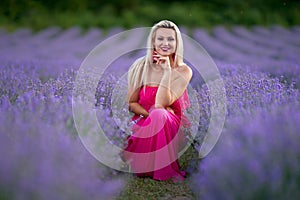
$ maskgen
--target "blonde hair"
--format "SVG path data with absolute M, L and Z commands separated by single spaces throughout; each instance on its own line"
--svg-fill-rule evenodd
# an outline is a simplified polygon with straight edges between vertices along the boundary
M 176 24 L 170 21 L 166 20 L 163 20 L 157 23 L 152 27 L 147 40 L 147 51 L 146 55 L 137 59 L 131 66 L 128 72 L 128 93 L 127 100 L 129 100 L 130 96 L 138 89 L 142 86 L 146 84 L 147 80 L 146 81 L 147 78 L 148 70 L 152 63 L 153 50 L 153 46 L 156 34 L 157 29 L 162 28 L 169 28 L 175 30 L 176 36 L 176 44 L 175 57 L 174 62 L 175 66 L 180 66 L 184 64 L 183 59 L 183 43 L 180 31 Z

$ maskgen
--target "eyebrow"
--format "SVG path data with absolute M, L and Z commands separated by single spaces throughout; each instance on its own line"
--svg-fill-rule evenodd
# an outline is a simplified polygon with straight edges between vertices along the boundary
M 174 38 L 174 36 L 166 36 L 169 38 Z M 165 36 L 159 35 L 156 37 L 163 37 Z

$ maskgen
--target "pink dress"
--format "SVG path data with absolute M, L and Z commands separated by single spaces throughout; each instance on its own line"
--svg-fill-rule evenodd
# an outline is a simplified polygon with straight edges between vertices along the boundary
M 183 113 L 186 108 L 190 106 L 187 91 L 170 106 L 174 110 L 174 114 L 166 109 L 160 108 L 154 108 L 155 98 L 158 88 L 157 86 L 145 86 L 140 90 L 138 103 L 143 106 L 149 113 L 149 116 L 145 118 L 141 118 L 137 123 L 132 126 L 132 135 L 127 138 L 127 145 L 122 154 L 122 159 L 129 164 L 131 172 L 135 173 L 139 176 L 147 176 L 157 180 L 171 180 L 175 181 L 184 179 L 185 172 L 180 170 L 180 167 L 178 161 L 178 153 L 186 146 L 186 138 L 181 128 L 191 126 L 187 118 Z M 135 114 L 131 120 L 135 120 L 140 117 Z

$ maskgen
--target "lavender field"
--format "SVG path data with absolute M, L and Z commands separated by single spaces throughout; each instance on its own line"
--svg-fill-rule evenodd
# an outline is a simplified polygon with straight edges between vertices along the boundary
M 181 31 L 200 43 L 211 56 L 219 69 L 225 85 L 227 112 L 224 128 L 219 141 L 209 155 L 198 162 L 187 161 L 186 170 L 190 173 L 186 181 L 194 194 L 190 195 L 180 194 L 181 198 L 195 199 L 293 199 L 300 195 L 300 98 L 299 94 L 300 82 L 300 26 L 295 26 L 288 29 L 278 26 L 267 27 L 256 26 L 249 28 L 238 26 L 227 28 L 220 26 L 209 30 L 198 28 L 189 30 L 181 26 Z M 0 152 L 2 156 L 0 167 L 0 199 L 124 199 L 120 194 L 130 178 L 124 173 L 120 173 L 101 164 L 87 151 L 81 142 L 74 124 L 72 109 L 72 95 L 75 79 L 81 64 L 90 51 L 102 41 L 124 30 L 120 28 L 112 28 L 108 32 L 95 28 L 84 31 L 76 27 L 65 30 L 55 27 L 36 32 L 26 29 L 20 29 L 11 33 L 0 29 L 0 75 L 0 122 L 1 126 L 0 141 Z M 144 50 L 138 50 L 121 56 L 109 66 L 107 79 L 100 81 L 95 96 L 95 108 L 99 111 L 98 118 L 111 141 L 121 146 L 126 134 L 112 120 L 110 103 L 113 89 L 121 76 L 126 73 L 132 62 L 143 54 Z M 209 92 L 201 76 L 195 71 L 190 86 L 195 90 L 200 113 L 199 126 L 195 143 L 196 149 L 201 145 L 201 140 L 209 123 L 210 109 Z M 146 34 L 131 35 L 117 42 L 114 48 L 125 48 L 133 43 L 145 42 Z M 161 191 L 157 196 L 143 197 L 149 199 L 174 199 L 177 195 Z M 193 53 L 188 51 L 189 46 L 185 46 L 185 52 Z

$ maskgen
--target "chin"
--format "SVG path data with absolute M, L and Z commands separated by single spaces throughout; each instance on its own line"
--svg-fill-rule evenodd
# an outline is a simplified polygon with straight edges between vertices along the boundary
M 174 53 L 166 52 L 158 52 L 160 55 L 165 56 L 169 56 L 173 54 Z

